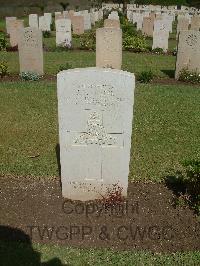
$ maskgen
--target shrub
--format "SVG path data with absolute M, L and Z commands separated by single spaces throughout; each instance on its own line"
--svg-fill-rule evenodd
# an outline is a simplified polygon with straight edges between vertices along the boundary
M 123 40 L 123 48 L 126 50 L 137 52 L 143 52 L 147 51 L 147 46 L 148 48 L 145 38 L 141 36 L 142 37 L 136 36 L 126 36 Z
M 152 50 L 152 52 L 156 54 L 160 54 L 158 55 L 163 54 L 164 54 L 164 50 L 162 48 L 158 48 L 158 47 Z
M 185 175 L 184 179 L 187 183 L 189 185 L 187 186 L 189 191 L 193 193 L 195 196 L 195 194 L 200 196 L 200 161 L 194 160 L 187 160 L 182 163 L 182 164 L 185 168 L 186 172 L 186 177 Z
M 108 17 L 110 13 L 110 11 L 106 9 L 105 9 L 103 13 L 103 21 L 108 18 Z
M 139 36 L 139 32 L 137 32 L 136 27 L 135 29 L 134 25 L 129 22 L 125 25 L 123 25 L 121 26 L 123 34 L 123 38 L 135 36 Z
M 96 44 L 96 35 L 95 31 L 91 31 L 91 32 L 86 33 L 82 35 L 81 34 L 80 41 L 80 45 L 81 49 L 91 50 L 95 50 Z
M 173 56 L 176 56 L 177 54 L 177 48 L 174 48 L 173 51 Z
M 20 74 L 20 78 L 21 76 L 22 80 L 27 81 L 35 81 L 39 80 L 41 76 L 39 74 L 32 72 L 23 72 Z
M 180 171 L 176 171 L 175 175 L 168 177 L 167 184 L 171 186 L 177 194 L 177 198 L 175 202 L 177 205 L 181 205 L 184 206 L 189 204 L 190 207 L 195 210 L 198 215 L 200 215 L 200 161 L 196 160 L 187 160 L 183 162 L 182 161 L 181 165 L 183 169 Z
M 51 31 L 55 31 L 55 21 L 53 21 L 50 26 Z
M 44 31 L 43 33 L 43 37 L 46 38 L 50 38 L 51 34 L 51 32 L 49 31 Z
M 72 65 L 67 62 L 66 63 L 59 66 L 59 71 L 68 70 L 68 69 L 72 69 Z
M 151 70 L 147 71 L 143 71 L 139 74 L 138 78 L 138 82 L 139 81 L 142 83 L 150 83 L 148 82 L 152 81 L 154 75 L 153 74 Z
M 72 32 L 72 39 L 80 39 L 81 35 L 75 34 Z
M 0 51 L 5 50 L 6 50 L 8 44 L 6 38 L 5 34 L 2 32 L 0 32 Z
M 167 6 L 170 5 L 188 5 L 186 4 L 193 1 L 191 0 L 135 0 L 134 3 L 137 4 L 150 5 L 148 4 L 157 5 Z M 195 0 L 193 0 L 194 3 Z
M 181 70 L 181 71 L 179 75 L 179 80 L 182 81 L 192 83 L 200 83 L 200 73 L 199 73 L 195 71 L 189 71 L 188 69 L 185 69 Z
M 95 24 L 94 28 L 96 29 L 104 27 L 104 20 L 98 20 L 100 21 L 96 21 Z
M 7 63 L 3 61 L 1 62 L 0 63 L 0 77 L 2 78 L 7 75 L 9 74 L 8 67 Z
M 119 20 L 121 21 L 121 27 L 123 34 L 123 38 L 127 37 L 128 36 L 132 37 L 133 36 L 141 36 L 142 34 L 138 31 L 137 30 L 134 24 L 130 22 L 126 19 Z
M 127 16 L 124 16 L 123 12 L 122 12 L 118 10 L 118 13 L 121 26 L 122 25 L 126 25 L 130 23 L 126 17 Z

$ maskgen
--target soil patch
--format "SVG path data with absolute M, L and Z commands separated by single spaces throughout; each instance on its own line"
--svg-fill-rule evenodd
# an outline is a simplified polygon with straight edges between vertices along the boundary
M 173 204 L 174 200 L 173 192 L 168 189 L 164 184 L 142 183 L 129 183 L 128 196 L 126 200 L 123 204 L 113 207 L 107 206 L 97 201 L 84 203 L 72 201 L 62 198 L 59 178 L 51 179 L 0 177 L 0 206 L 3 206 L 1 213 L 1 223 L 3 230 L 0 230 L 0 236 L 2 237 L 2 231 L 7 234 L 7 239 L 10 239 L 10 230 L 5 231 L 5 227 L 21 230 L 30 238 L 32 242 L 43 243 L 53 243 L 62 244 L 75 247 L 98 248 L 106 247 L 121 250 L 149 250 L 153 252 L 168 252 L 200 250 L 200 224 L 195 215 L 189 208 L 174 208 Z M 19 235 L 16 234 L 13 238 L 20 239 Z
M 200 87 L 200 84 L 187 83 L 182 81 L 176 80 L 172 78 L 162 78 L 164 79 L 159 78 L 155 78 L 151 83 L 155 84 L 166 85 L 182 85 L 187 86 Z
M 158 78 L 154 78 L 149 84 L 167 85 L 182 85 L 196 87 L 200 87 L 200 84 L 196 84 L 188 83 L 180 81 L 178 81 L 172 78 L 162 78 L 164 79 Z M 22 80 L 19 75 L 15 74 L 11 74 L 13 75 L 9 75 L 2 78 L 0 78 L 0 82 L 12 82 L 21 81 L 22 83 Z M 44 76 L 39 79 L 39 81 L 43 80 L 44 81 L 56 81 L 57 77 L 57 75 L 55 75 L 45 74 Z M 33 81 L 36 82 L 38 81 Z M 26 82 L 25 80 L 24 82 Z
M 23 81 L 19 75 L 17 74 L 11 74 L 13 75 L 9 75 L 2 78 L 0 78 L 0 82 L 13 82 L 20 81 L 18 82 L 22 81 L 21 82 Z M 57 77 L 56 75 L 45 75 L 41 77 L 38 81 L 42 81 L 40 80 L 49 81 L 56 81 Z M 36 82 L 37 82 L 37 81 L 33 81 Z M 26 82 L 25 80 L 24 82 Z

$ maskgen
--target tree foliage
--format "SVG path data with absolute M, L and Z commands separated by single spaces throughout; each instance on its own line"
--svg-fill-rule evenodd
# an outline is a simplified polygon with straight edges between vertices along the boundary
M 187 5 L 196 7 L 200 8 L 200 0 L 135 0 L 135 4 L 139 4 L 150 5 L 150 4 L 155 5 L 167 6 L 172 5 L 183 5 L 187 6 Z M 111 1 L 107 0 L 105 0 L 101 2 L 111 2 L 120 4 L 121 3 L 126 4 L 124 5 L 134 2 L 130 0 L 115 0 Z
M 187 0 L 136 0 L 135 2 L 136 4 L 140 4 L 149 5 L 149 4 L 156 5 L 166 6 L 175 5 L 185 5 L 189 4 L 187 2 Z
M 189 0 L 187 1 L 190 6 L 194 6 L 195 7 L 200 8 L 200 0 Z

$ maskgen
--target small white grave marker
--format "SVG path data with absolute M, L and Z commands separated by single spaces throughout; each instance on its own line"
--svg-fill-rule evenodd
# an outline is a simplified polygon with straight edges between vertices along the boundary
M 56 45 L 58 46 L 71 47 L 72 36 L 71 31 L 71 20 L 69 19 L 59 19 L 57 20 L 56 21 Z

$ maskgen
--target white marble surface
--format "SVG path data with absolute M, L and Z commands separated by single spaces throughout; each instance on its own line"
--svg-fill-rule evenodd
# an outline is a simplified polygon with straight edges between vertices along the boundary
M 116 183 L 122 190 L 123 197 L 127 194 L 131 141 L 134 97 L 135 79 L 134 74 L 118 70 L 97 68 L 86 68 L 84 69 L 76 69 L 60 72 L 57 76 L 58 111 L 59 123 L 60 156 L 61 164 L 62 193 L 64 197 L 76 200 L 87 200 L 102 199 L 102 196 L 108 196 L 108 188 L 112 189 Z

